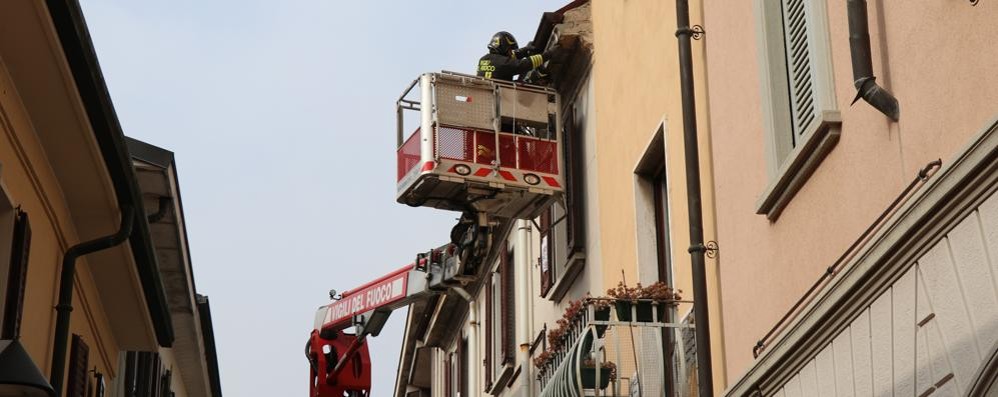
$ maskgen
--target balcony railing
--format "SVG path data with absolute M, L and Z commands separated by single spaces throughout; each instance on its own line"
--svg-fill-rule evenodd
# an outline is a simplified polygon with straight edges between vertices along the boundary
M 695 356 L 692 334 L 694 327 L 689 320 L 674 323 L 678 301 L 624 300 L 587 299 L 583 312 L 572 321 L 560 324 L 564 332 L 562 345 L 546 351 L 542 364 L 538 368 L 537 380 L 540 384 L 540 397 L 627 396 L 657 397 L 661 396 L 676 397 L 695 396 Z

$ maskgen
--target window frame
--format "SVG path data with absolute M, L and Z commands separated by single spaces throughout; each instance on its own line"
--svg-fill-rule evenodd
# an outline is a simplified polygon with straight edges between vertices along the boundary
M 792 198 L 838 141 L 841 130 L 841 116 L 837 106 L 829 35 L 827 0 L 803 0 L 806 14 L 807 43 L 810 59 L 815 118 L 804 131 L 797 132 L 792 125 L 792 108 L 786 61 L 786 39 L 784 32 L 783 0 L 755 0 L 761 104 L 764 124 L 764 148 L 769 182 L 756 203 L 756 213 L 767 216 L 768 220 L 775 221 Z
M 516 356 L 515 327 L 515 308 L 514 251 L 511 244 L 504 240 L 498 249 L 499 254 L 495 264 L 495 270 L 490 273 L 490 279 L 486 285 L 486 355 L 485 360 L 486 392 L 495 395 L 505 388 L 512 377 Z
M 566 188 L 564 206 L 554 206 L 550 207 L 552 223 L 549 229 L 549 244 L 552 274 L 551 287 L 546 297 L 551 301 L 560 303 L 584 269 L 586 260 L 585 250 L 587 236 L 585 162 L 585 129 L 577 120 L 575 106 L 578 101 L 572 101 L 567 110 L 563 112 L 563 152 Z

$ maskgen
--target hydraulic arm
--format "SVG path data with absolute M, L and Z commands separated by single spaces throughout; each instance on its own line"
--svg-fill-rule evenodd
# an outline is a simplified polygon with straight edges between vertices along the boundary
M 452 231 L 452 242 L 441 247 L 417 255 L 414 262 L 357 288 L 337 294 L 330 291 L 331 303 L 320 307 L 316 313 L 315 326 L 306 345 L 305 352 L 310 364 L 310 397 L 369 397 L 371 383 L 370 357 L 366 344 L 367 336 L 377 336 L 394 310 L 451 290 L 462 296 L 469 297 L 463 287 L 477 276 L 481 259 L 488 251 L 491 240 L 491 227 L 485 215 L 469 214 Z
M 413 263 L 357 288 L 340 294 L 330 293 L 331 302 L 319 308 L 305 352 L 310 364 L 310 397 L 367 397 L 371 387 L 370 357 L 366 344 L 367 337 L 378 335 L 393 310 L 450 291 L 467 299 L 472 299 L 464 287 L 477 284 L 483 274 L 483 264 L 493 245 L 493 236 L 507 232 L 512 219 L 532 219 L 562 197 L 565 183 L 559 94 L 553 88 L 488 79 L 451 72 L 423 74 L 409 85 L 397 102 L 397 157 L 398 165 L 396 200 L 401 203 L 462 212 L 460 220 L 450 233 L 450 243 L 418 255 Z M 406 112 L 417 112 L 419 117 L 407 118 Z M 418 120 L 418 125 L 407 125 L 407 119 Z

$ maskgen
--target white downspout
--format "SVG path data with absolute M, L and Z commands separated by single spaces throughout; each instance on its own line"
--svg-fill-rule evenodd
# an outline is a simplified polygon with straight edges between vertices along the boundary
M 531 395 L 530 390 L 532 383 L 532 365 L 529 350 L 532 339 L 531 308 L 532 310 L 531 293 L 532 265 L 530 259 L 530 245 L 528 235 L 530 228 L 530 222 L 526 220 L 518 220 L 515 238 L 516 255 L 515 260 L 517 267 L 515 271 L 518 295 L 516 299 L 517 313 L 521 313 L 516 322 L 519 334 L 520 360 L 525 368 L 525 372 L 521 386 L 527 390 L 527 395 Z
M 528 296 L 531 300 L 536 299 L 539 295 L 539 284 L 535 282 L 535 269 L 539 272 L 539 263 L 532 262 L 539 256 L 534 254 L 534 241 L 532 237 L 532 222 L 528 221 L 524 221 L 526 228 L 527 249 L 525 254 L 528 261 L 528 289 Z M 530 397 L 537 395 L 534 390 L 538 383 L 534 381 L 533 368 L 533 364 L 531 359 L 528 355 L 527 367 L 528 383 L 528 391 L 527 396 Z M 534 307 L 533 300 L 532 303 L 528 305 L 526 314 L 528 323 L 528 328 L 533 335 L 527 335 L 532 339 L 537 332 L 537 328 L 535 328 Z
M 478 309 L 478 300 L 469 302 L 470 309 L 469 314 L 468 351 L 468 359 L 469 363 L 468 374 L 468 388 L 469 394 L 473 395 L 480 390 L 478 382 L 482 367 L 479 357 L 480 350 L 478 334 L 479 330 Z

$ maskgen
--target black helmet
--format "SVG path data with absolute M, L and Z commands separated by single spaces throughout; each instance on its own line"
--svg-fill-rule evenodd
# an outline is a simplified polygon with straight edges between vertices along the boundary
M 505 55 L 510 55 L 511 51 L 517 50 L 519 48 L 515 38 L 509 32 L 501 31 L 494 34 L 488 46 L 490 53 Z

